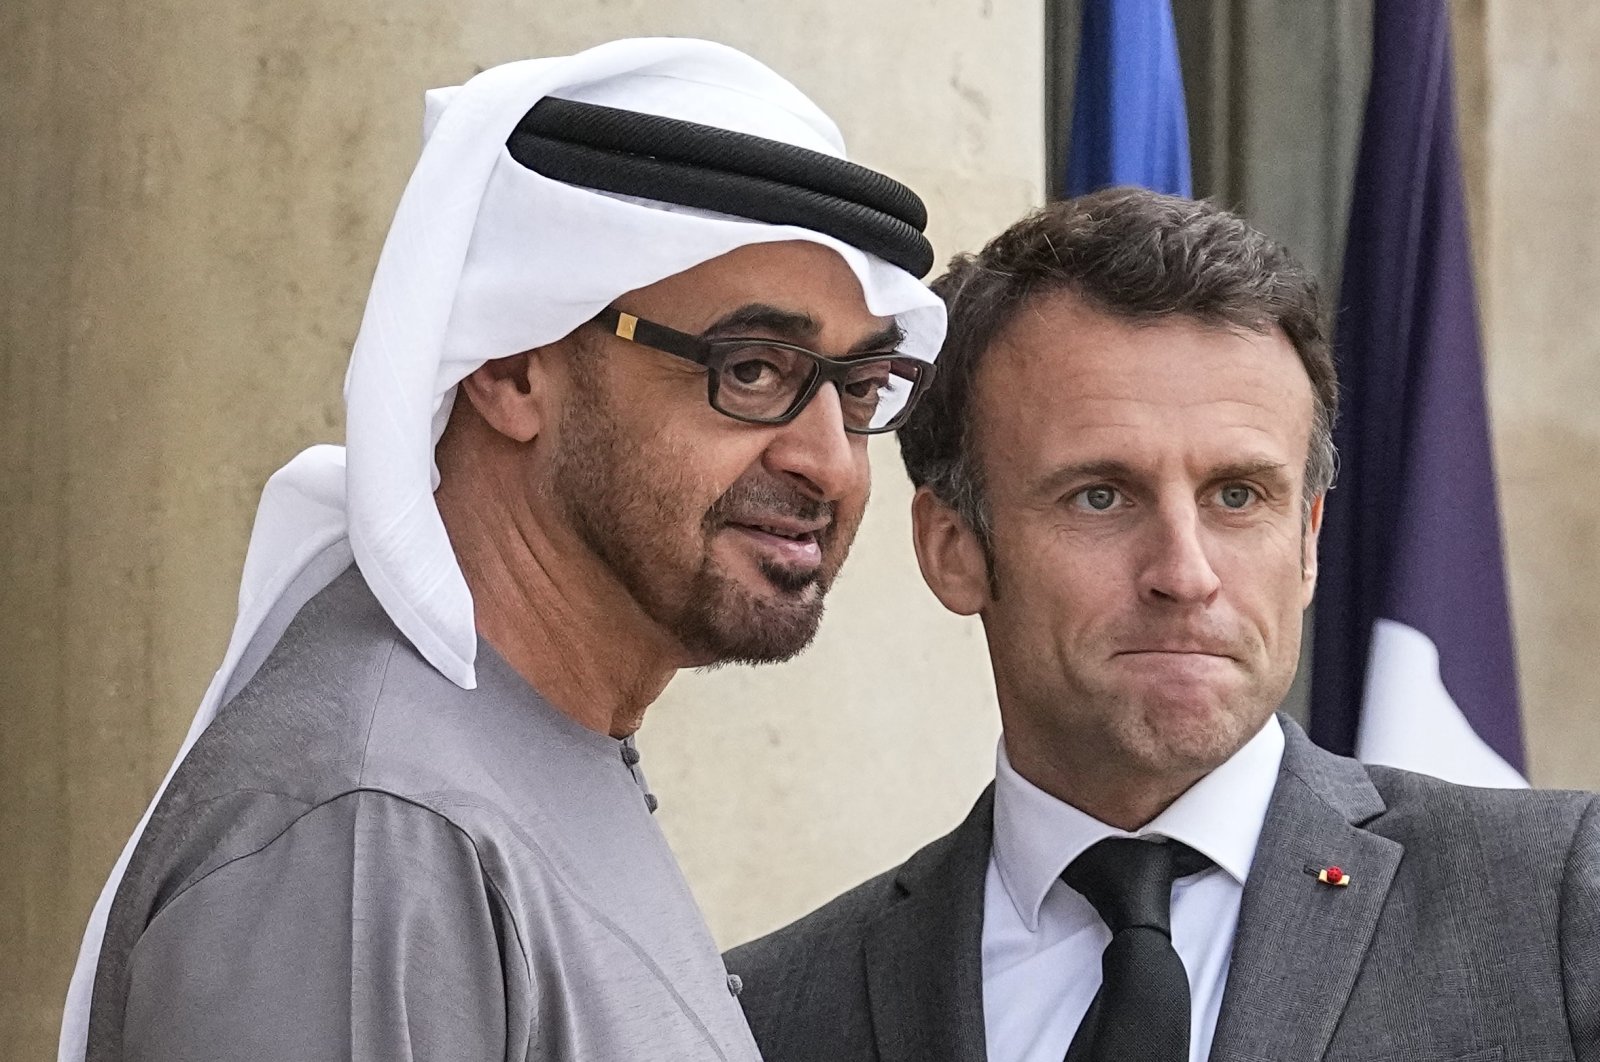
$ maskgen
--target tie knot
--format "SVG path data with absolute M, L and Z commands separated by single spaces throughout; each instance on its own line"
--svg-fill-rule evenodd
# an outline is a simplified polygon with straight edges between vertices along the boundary
M 1202 871 L 1211 865 L 1210 859 L 1177 841 L 1157 842 L 1134 838 L 1108 838 L 1086 849 L 1062 874 L 1062 881 L 1086 897 L 1114 935 L 1137 926 L 1153 928 L 1170 937 L 1170 888 L 1175 880 Z

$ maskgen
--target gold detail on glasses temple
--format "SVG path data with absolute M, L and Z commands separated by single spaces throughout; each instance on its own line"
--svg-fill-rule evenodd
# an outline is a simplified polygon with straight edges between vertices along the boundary
M 626 340 L 633 340 L 638 320 L 635 316 L 619 312 L 615 334 Z

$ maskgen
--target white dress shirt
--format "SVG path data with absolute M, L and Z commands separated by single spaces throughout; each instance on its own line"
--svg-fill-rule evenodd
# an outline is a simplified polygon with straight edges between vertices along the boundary
M 1172 904 L 1173 943 L 1187 970 L 1191 992 L 1190 1062 L 1201 1062 L 1209 1053 L 1226 981 L 1243 891 L 1277 776 L 1284 746 L 1282 728 L 1274 716 L 1249 742 L 1134 835 L 1112 827 L 1047 794 L 1017 774 L 1008 761 L 1002 740 L 997 758 L 993 847 L 987 871 L 982 949 L 983 994 L 988 1062 L 1061 1062 L 1102 980 L 1101 956 L 1111 934 L 1087 899 L 1058 879 L 1067 866 L 1090 846 L 1107 837 L 1158 836 L 1179 840 L 1212 859 L 1215 867 L 1175 883 Z

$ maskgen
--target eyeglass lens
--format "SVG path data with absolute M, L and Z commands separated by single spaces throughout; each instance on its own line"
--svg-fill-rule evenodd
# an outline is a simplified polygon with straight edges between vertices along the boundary
M 750 344 L 722 349 L 714 405 L 728 415 L 757 420 L 777 420 L 785 417 L 820 369 L 817 360 L 798 350 L 777 346 Z M 913 390 L 920 367 L 913 359 L 887 357 L 851 362 L 838 386 L 845 426 L 856 431 L 872 431 L 890 424 L 905 406 Z

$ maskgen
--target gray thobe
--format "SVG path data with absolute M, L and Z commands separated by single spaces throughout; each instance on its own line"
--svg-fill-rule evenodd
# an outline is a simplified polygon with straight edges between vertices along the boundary
M 550 706 L 485 644 L 479 646 L 477 690 L 462 691 L 433 670 L 395 629 L 353 568 L 304 607 L 263 666 L 192 748 L 154 813 L 114 900 L 94 988 L 88 1059 L 104 1060 L 584 1060 L 756 1060 L 758 1056 L 715 946 L 651 812 L 632 744 L 584 729 Z

